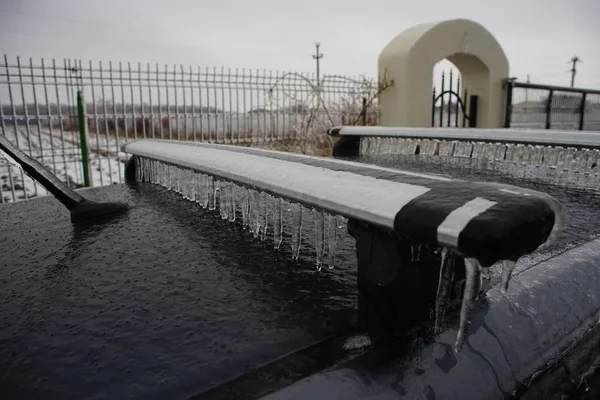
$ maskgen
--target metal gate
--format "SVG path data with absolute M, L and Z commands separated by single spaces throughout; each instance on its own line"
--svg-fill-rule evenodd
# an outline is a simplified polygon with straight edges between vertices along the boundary
M 448 85 L 446 89 L 446 80 L 445 73 L 442 73 L 440 94 L 438 94 L 434 85 L 432 95 L 432 114 L 431 119 L 432 123 L 432 127 L 476 127 L 477 123 L 478 96 L 474 95 L 469 96 L 467 88 L 464 88 L 463 96 L 461 98 L 461 80 L 458 76 L 454 85 L 452 69 L 449 74 Z

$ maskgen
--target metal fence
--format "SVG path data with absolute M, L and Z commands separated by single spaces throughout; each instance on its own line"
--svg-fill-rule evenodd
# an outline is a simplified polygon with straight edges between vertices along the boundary
M 98 186 L 122 182 L 125 157 L 119 147 L 130 139 L 153 138 L 202 141 L 246 145 L 256 145 L 298 142 L 310 138 L 325 138 L 325 130 L 335 124 L 353 124 L 365 119 L 365 115 L 376 116 L 375 101 L 364 102 L 365 98 L 374 99 L 378 83 L 367 78 L 325 75 L 317 82 L 316 75 L 288 72 L 224 68 L 205 68 L 177 65 L 159 65 L 103 62 L 95 63 L 72 59 L 35 61 L 17 57 L 11 60 L 6 54 L 0 62 L 0 132 L 20 148 L 46 165 L 59 177 L 73 187 L 83 186 L 86 180 L 82 163 L 82 148 L 85 143 L 89 151 L 90 185 Z M 44 190 L 25 176 L 19 169 L 0 156 L 0 203 L 46 194 Z
M 461 87 L 461 77 L 458 73 L 454 73 L 451 69 L 448 75 L 443 70 L 441 76 L 441 86 L 438 90 L 434 85 L 432 93 L 432 106 L 431 127 L 475 127 L 477 123 L 477 114 L 478 96 L 469 96 L 468 87 Z
M 517 82 L 513 80 L 507 80 L 505 85 L 506 93 L 506 114 L 505 127 L 518 128 L 552 129 L 571 130 L 583 130 L 600 131 L 600 90 L 591 90 L 551 86 Z

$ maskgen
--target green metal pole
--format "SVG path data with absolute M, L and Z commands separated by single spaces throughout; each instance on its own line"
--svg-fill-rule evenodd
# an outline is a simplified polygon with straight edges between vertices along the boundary
M 78 123 L 80 135 L 80 145 L 81 149 L 83 172 L 84 184 L 85 188 L 90 186 L 89 163 L 89 157 L 87 144 L 86 125 L 85 110 L 82 91 L 78 89 L 77 94 L 77 103 Z

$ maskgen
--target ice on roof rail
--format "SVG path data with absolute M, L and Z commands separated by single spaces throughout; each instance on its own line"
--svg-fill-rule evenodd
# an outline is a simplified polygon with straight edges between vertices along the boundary
M 509 129 L 454 128 L 434 127 L 425 128 L 413 127 L 350 126 L 338 126 L 329 129 L 328 134 L 332 136 L 351 137 L 379 137 L 425 139 L 468 141 L 478 141 L 553 146 L 565 146 L 577 148 L 600 149 L 600 132 L 573 131 L 559 130 Z

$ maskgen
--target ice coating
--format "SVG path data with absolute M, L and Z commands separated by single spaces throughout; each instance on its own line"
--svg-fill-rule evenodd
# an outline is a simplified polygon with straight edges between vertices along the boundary
M 275 249 L 279 249 L 283 238 L 283 199 L 275 197 L 271 197 L 271 208 L 273 211 L 273 240 Z
M 268 213 L 269 211 L 268 207 L 269 201 L 268 197 L 272 197 L 263 192 L 260 192 L 259 197 L 259 206 L 258 204 L 259 211 L 259 217 L 258 226 L 259 226 L 258 233 L 261 241 L 265 240 L 268 229 L 268 220 L 269 222 Z
M 454 128 L 376 127 L 354 126 L 347 126 L 343 127 L 336 127 L 329 129 L 328 134 L 336 136 L 348 136 L 375 137 L 389 139 L 407 138 L 417 140 L 452 140 L 475 141 L 495 141 L 507 143 L 514 143 L 540 145 L 555 145 L 574 146 L 592 148 L 600 148 L 600 134 L 596 132 L 589 132 L 529 129 L 482 129 L 472 128 L 468 129 Z
M 254 237 L 254 238 L 258 238 L 260 231 L 260 226 L 261 222 L 260 215 L 260 209 L 259 201 L 260 193 L 251 189 L 249 199 L 249 211 L 250 217 L 251 231 Z
M 321 270 L 323 262 L 326 247 L 325 245 L 326 241 L 325 236 L 325 214 L 317 210 L 313 209 L 313 214 L 315 226 L 315 240 L 316 260 L 316 264 L 317 270 Z
M 337 216 L 326 213 L 325 215 L 327 234 L 327 241 L 328 263 L 328 268 L 333 269 L 335 265 L 335 258 L 337 243 L 337 235 L 338 225 Z
M 481 266 L 477 260 L 470 258 L 465 258 L 465 264 L 466 274 L 465 285 L 460 313 L 460 322 L 454 349 L 457 353 L 462 349 L 468 330 L 470 323 L 470 314 L 480 290 L 480 282 Z
M 204 164 L 198 166 L 206 171 L 213 170 L 219 176 L 215 178 L 188 167 L 175 167 L 163 161 L 157 161 L 141 156 L 143 168 L 146 162 L 159 171 L 166 165 L 169 186 L 173 186 L 186 198 L 202 198 L 202 193 L 186 193 L 193 188 L 197 189 L 205 186 L 212 190 L 212 209 L 218 206 L 223 218 L 228 219 L 234 198 L 240 200 L 243 225 L 248 226 L 255 237 L 263 240 L 272 236 L 275 248 L 279 246 L 283 237 L 282 213 L 289 212 L 291 227 L 284 227 L 291 238 L 292 258 L 298 259 L 302 243 L 302 225 L 314 223 L 316 237 L 314 251 L 318 270 L 326 261 L 330 268 L 335 265 L 337 216 L 327 213 L 333 209 L 347 215 L 360 215 L 364 221 L 398 229 L 389 219 L 397 218 L 403 208 L 430 192 L 428 177 L 424 175 L 410 175 L 410 185 L 399 181 L 373 178 L 367 174 L 351 172 L 353 166 L 348 165 L 349 171 L 316 167 L 310 165 L 247 154 L 239 154 L 234 151 L 218 150 L 222 154 L 216 158 L 214 149 L 207 153 L 199 150 L 200 146 L 189 152 L 185 145 L 173 145 L 171 157 L 175 157 L 181 148 L 184 165 L 200 158 Z M 489 283 L 489 270 L 473 257 L 466 257 L 467 281 L 461 307 L 460 327 L 455 350 L 460 351 L 469 323 L 469 313 L 482 287 L 487 290 Z M 477 197 L 450 208 L 448 216 L 475 201 L 485 204 L 474 212 L 458 214 L 456 218 L 447 218 L 441 221 L 450 227 L 444 231 L 444 246 L 448 246 L 444 258 L 459 247 L 459 236 L 471 221 L 503 201 Z M 463 158 L 475 156 L 495 157 L 498 152 L 494 146 L 455 142 L 447 150 Z M 442 268 L 436 301 L 436 330 L 440 327 L 447 302 L 448 288 L 452 271 Z M 531 149 L 503 146 L 503 158 L 509 153 L 512 160 L 530 159 L 535 152 Z M 419 152 L 424 156 L 444 150 L 434 141 L 427 141 Z M 526 202 L 529 194 L 518 188 L 507 188 L 503 193 L 516 196 L 516 202 Z M 417 240 L 411 249 L 411 260 L 419 262 L 421 246 Z M 190 179 L 206 181 L 206 185 L 181 185 L 178 181 Z M 420 226 L 429 214 L 415 214 L 421 216 L 410 224 Z M 483 197 L 500 187 L 481 186 Z M 432 178 L 432 187 L 440 188 L 447 182 Z M 292 194 L 287 199 L 292 201 L 288 208 L 283 206 L 286 193 Z M 409 143 L 408 149 L 420 147 L 422 143 Z M 229 196 L 229 188 L 240 193 Z M 227 180 L 229 176 L 235 178 L 235 184 Z M 153 151 L 154 145 L 141 148 Z M 422 186 L 413 184 L 423 178 Z M 244 186 L 250 181 L 257 186 Z M 479 186 L 473 184 L 476 194 Z M 299 202 L 293 201 L 300 198 L 306 200 Z M 195 154 L 207 155 L 205 159 Z M 301 202 L 309 207 L 304 209 Z M 274 197 L 275 192 L 282 197 Z
M 480 294 L 485 294 L 491 287 L 491 280 L 490 267 L 481 267 L 481 273 Z
M 291 242 L 292 256 L 294 259 L 298 259 L 300 250 L 301 242 L 302 223 L 303 213 L 301 204 L 295 203 L 291 205 L 292 224 L 291 231 Z
M 514 270 L 516 263 L 515 261 L 508 260 L 504 260 L 502 263 L 502 277 L 501 288 L 502 292 L 506 292 L 508 289 L 509 282 L 511 278 L 512 274 L 513 269 Z
M 437 176 L 409 173 L 340 160 L 248 149 L 239 150 L 233 147 L 150 140 L 130 142 L 124 147 L 125 151 L 184 169 L 188 169 L 271 194 L 324 211 L 349 217 L 385 228 L 392 228 L 400 235 L 417 236 L 416 245 L 436 240 L 439 246 L 448 247 L 470 257 L 487 257 L 482 252 L 484 248 L 492 250 L 484 264 L 512 257 L 508 250 L 514 245 L 519 247 L 518 252 L 528 252 L 545 240 L 546 230 L 542 225 L 551 218 L 549 207 L 555 200 L 536 195 L 524 200 L 521 194 L 503 192 L 495 185 L 441 179 Z M 253 233 L 259 238 L 265 222 L 258 221 L 252 201 L 250 207 L 250 224 Z M 526 232 L 527 224 L 536 231 L 529 234 L 527 240 L 517 236 L 510 242 L 499 240 L 509 232 Z M 474 152 L 472 143 L 454 145 L 466 155 Z M 496 234 L 487 236 L 480 235 L 482 221 Z M 444 221 L 441 232 L 436 238 L 431 235 L 439 220 Z M 436 145 L 425 141 L 423 152 L 438 151 Z M 525 212 L 532 216 L 534 224 L 520 218 Z M 499 224 L 499 211 L 511 224 Z M 169 177 L 174 185 L 179 178 L 169 170 Z M 452 217 L 454 212 L 463 209 L 467 210 Z M 458 240 L 459 235 L 464 238 L 462 247 Z M 415 248 L 415 260 L 420 256 Z M 469 212 L 477 205 L 477 212 Z M 428 237 L 420 237 L 419 231 Z
M 274 248 L 279 249 L 286 232 L 291 236 L 292 258 L 298 259 L 301 248 L 303 224 L 307 223 L 307 216 L 299 203 L 290 203 L 279 197 L 225 180 L 216 179 L 211 176 L 188 169 L 141 157 L 135 161 L 139 168 L 136 172 L 136 179 L 160 185 L 179 194 L 185 199 L 197 203 L 205 209 L 217 211 L 223 220 L 234 222 L 241 216 L 241 224 L 244 229 L 248 228 L 254 237 L 262 241 L 272 238 Z M 315 241 L 316 264 L 319 270 L 326 263 L 330 269 L 334 267 L 338 230 L 344 228 L 343 220 L 339 217 L 313 208 L 313 217 L 318 235 Z M 291 213 L 291 226 L 284 227 L 284 212 Z
M 443 319 L 449 298 L 454 277 L 455 257 L 447 248 L 443 248 L 441 252 L 441 261 L 438 285 L 436 297 L 434 321 L 434 332 L 440 332 Z
M 565 144 L 563 148 L 549 141 L 547 145 L 539 144 L 520 144 L 494 141 L 494 136 L 480 138 L 481 142 L 472 142 L 447 139 L 423 139 L 415 138 L 366 136 L 361 139 L 361 154 L 366 155 L 395 154 L 400 155 L 416 155 L 416 147 L 420 148 L 419 155 L 438 156 L 437 161 L 443 164 L 470 166 L 474 165 L 487 170 L 508 174 L 518 178 L 532 179 L 562 185 L 571 185 L 575 183 L 578 187 L 583 187 L 597 190 L 600 183 L 600 175 L 598 165 L 600 158 L 600 134 L 585 133 L 584 137 L 591 136 L 597 139 L 582 140 L 582 144 L 588 144 L 595 148 L 572 148 Z

